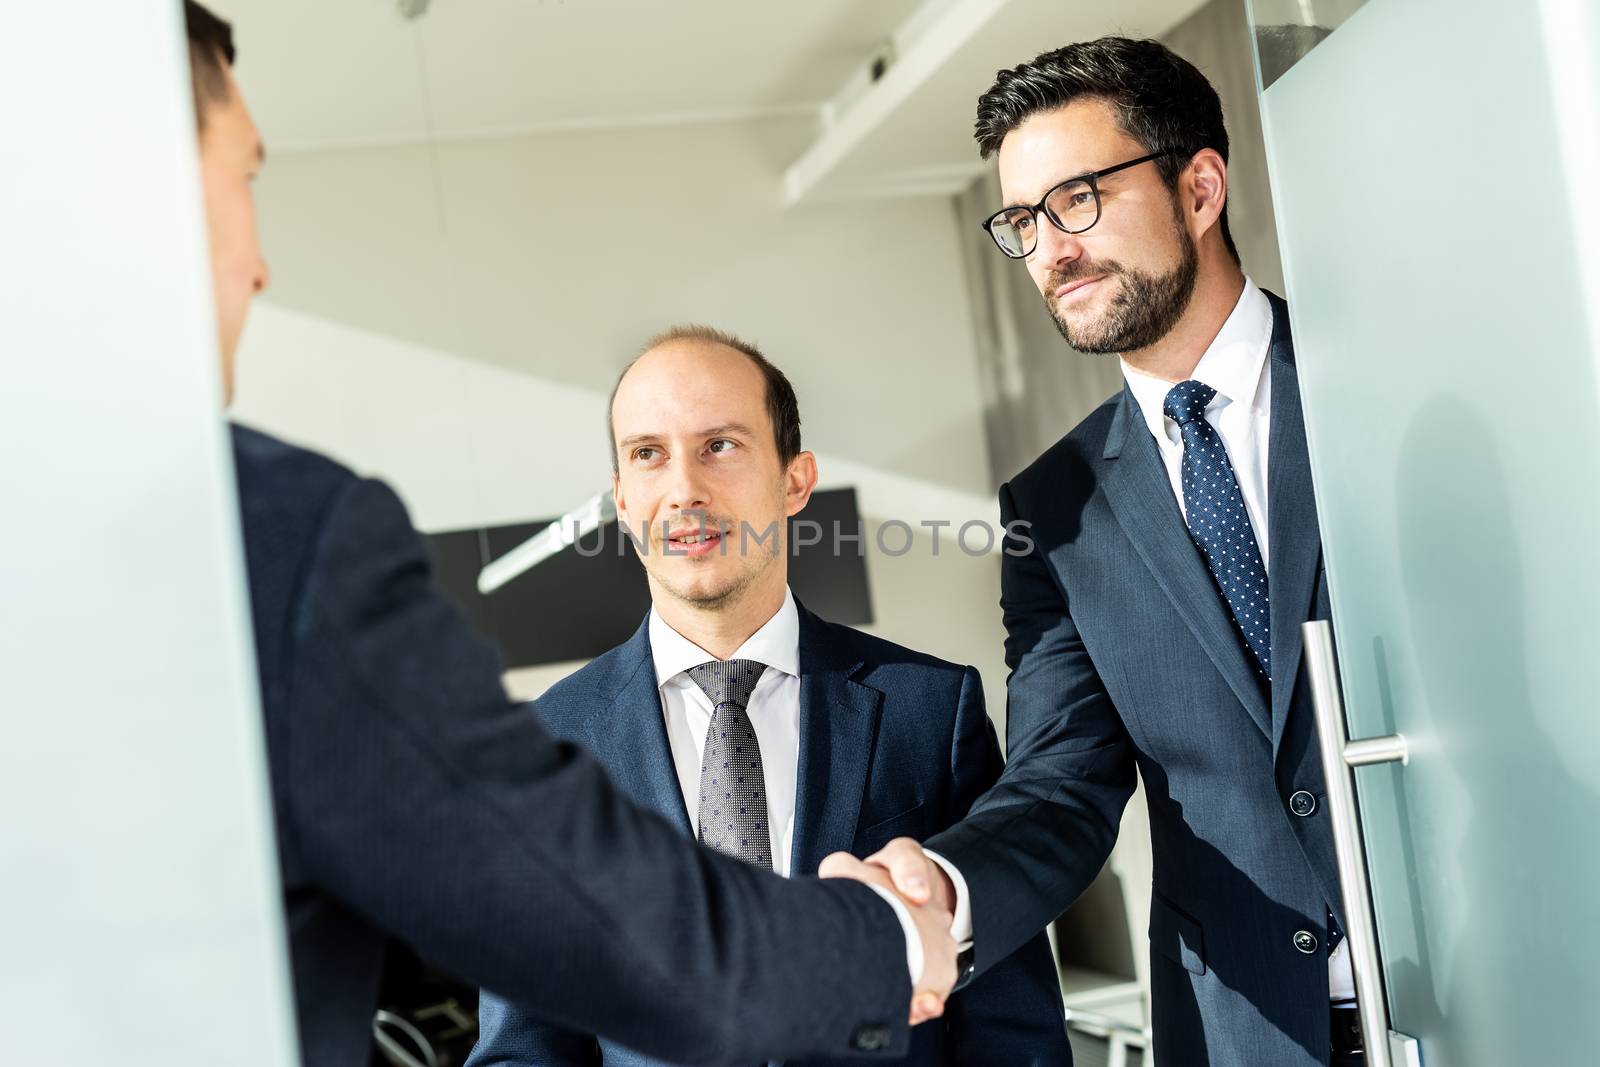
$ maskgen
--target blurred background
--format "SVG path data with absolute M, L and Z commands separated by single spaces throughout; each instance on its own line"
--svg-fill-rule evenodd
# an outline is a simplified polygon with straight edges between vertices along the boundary
M 237 71 L 268 148 L 256 196 L 272 283 L 246 331 L 234 417 L 391 481 L 434 542 L 442 577 L 510 654 L 507 688 L 527 699 L 629 634 L 648 605 L 636 562 L 552 558 L 487 598 L 472 590 L 476 569 L 545 523 L 610 487 L 605 405 L 616 376 L 649 336 L 676 322 L 707 322 L 755 342 L 795 383 L 805 429 L 833 509 L 866 523 L 865 561 L 807 560 L 805 601 L 837 619 L 980 670 L 1002 739 L 1005 703 L 998 553 L 958 551 L 953 535 L 968 520 L 998 521 L 995 490 L 1122 385 L 1116 360 L 1066 350 L 1022 266 L 1000 257 L 977 223 L 1001 204 L 991 164 L 979 160 L 971 135 L 975 101 L 998 71 L 1065 43 L 1113 32 L 1160 38 L 1198 65 L 1221 92 L 1232 138 L 1230 218 L 1248 272 L 1266 289 L 1283 290 L 1244 3 L 1233 0 L 1128 0 L 1112 5 L 1040 0 L 819 0 L 794 6 L 733 0 L 378 0 L 332 5 L 305 0 L 216 0 L 242 45 Z M 1108 871 L 1056 932 L 1068 1004 L 1136 1026 L 1145 1023 L 1149 848 L 1142 797 L 1134 799 Z M 582 631 L 554 618 L 552 589 L 588 587 Z M 1090 1065 L 1112 1053 L 1087 1025 L 1079 1060 Z M 555 647 L 566 657 L 555 663 L 517 650 Z M 592 593 L 602 565 L 612 596 Z

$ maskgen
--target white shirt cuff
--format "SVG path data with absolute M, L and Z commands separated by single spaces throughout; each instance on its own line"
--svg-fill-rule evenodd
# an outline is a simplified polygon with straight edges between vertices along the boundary
M 968 888 L 964 878 L 958 869 L 941 855 L 930 850 L 924 850 L 924 854 L 940 866 L 949 877 L 954 887 L 955 897 L 951 935 L 958 944 L 959 949 L 964 950 L 972 945 L 973 937 L 973 930 L 970 899 Z
M 893 909 L 902 927 L 906 942 L 906 956 L 909 975 L 912 986 L 916 986 L 921 977 L 924 965 L 924 952 L 919 933 L 912 917 L 904 902 L 894 893 L 873 883 L 864 883 L 888 903 Z
M 1329 957 L 1330 987 L 1330 1000 L 1335 1003 L 1353 1002 L 1356 997 L 1348 938 L 1343 938 Z

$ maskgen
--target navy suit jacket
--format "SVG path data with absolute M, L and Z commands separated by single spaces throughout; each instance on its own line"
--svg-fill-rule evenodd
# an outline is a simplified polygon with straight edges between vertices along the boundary
M 1002 761 L 976 672 L 821 619 L 800 606 L 800 743 L 791 871 L 813 874 L 824 856 L 840 850 L 868 856 L 896 836 L 921 838 L 958 820 L 1000 773 Z M 646 622 L 631 639 L 551 688 L 535 705 L 548 730 L 592 751 L 638 804 L 663 814 L 685 838 L 693 833 L 667 738 Z M 901 1062 L 927 1067 L 955 1064 L 1062 1067 L 1070 1063 L 1058 979 L 1045 936 L 1037 931 L 978 981 L 949 1001 L 945 1016 L 913 1030 L 909 1056 Z M 544 1023 L 537 1015 L 485 991 L 480 1006 L 481 1037 L 468 1066 L 660 1067 L 663 1062 L 609 1041 Z M 738 1002 L 728 1010 L 746 1017 L 753 1008 Z M 830 1064 L 863 1062 L 836 1058 Z
M 1271 409 L 1268 475 L 1269 577 L 1272 683 L 1260 684 L 1213 579 L 1188 534 L 1157 447 L 1129 390 L 1107 402 L 1000 491 L 1003 518 L 1032 524 L 1003 559 L 1002 605 L 1008 634 L 1009 762 L 1001 779 L 961 824 L 927 842 L 955 864 L 969 884 L 980 969 L 1024 941 L 1087 888 L 1109 854 L 1138 770 L 1146 787 L 1153 844 L 1153 901 L 1149 928 L 1155 1048 L 1162 1065 L 1307 1067 L 1328 1062 L 1328 918 L 1342 909 L 1308 684 L 1301 669 L 1300 624 L 1330 615 L 1286 304 L 1271 296 L 1274 324 L 1270 355 Z M 1289 802 L 1299 790 L 1312 794 L 1315 810 L 1297 815 Z M 1295 947 L 1301 930 L 1318 940 L 1311 954 Z
M 747 1065 L 765 1057 L 874 1051 L 892 1057 L 910 1046 L 904 935 L 891 907 L 861 883 L 781 878 L 688 843 L 675 825 L 632 804 L 584 749 L 554 737 L 503 694 L 500 662 L 432 583 L 427 552 L 393 492 L 322 457 L 237 427 L 233 443 L 303 1063 L 308 1067 L 350 1067 L 367 1062 L 385 949 L 393 936 L 466 981 L 500 990 L 558 1020 L 669 1058 Z

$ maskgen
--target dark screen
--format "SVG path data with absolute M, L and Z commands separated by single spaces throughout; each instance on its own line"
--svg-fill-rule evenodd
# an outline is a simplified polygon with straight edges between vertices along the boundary
M 555 520 L 543 519 L 512 525 L 429 534 L 438 582 L 480 632 L 500 647 L 509 668 L 590 659 L 626 641 L 640 624 L 650 605 L 644 571 L 619 525 L 613 522 L 486 596 L 476 590 L 478 571 Z M 798 539 L 793 519 L 790 524 L 790 586 L 799 602 L 826 620 L 849 625 L 869 625 L 873 619 L 862 545 L 852 540 L 835 541 L 834 530 L 856 534 L 862 526 L 853 488 L 815 492 L 798 519 L 817 526 L 802 528 Z M 815 544 L 795 544 L 819 536 Z

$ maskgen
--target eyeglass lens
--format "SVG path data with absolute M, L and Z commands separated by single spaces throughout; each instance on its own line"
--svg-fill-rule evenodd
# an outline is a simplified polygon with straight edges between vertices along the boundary
M 1051 217 L 1051 221 L 1068 233 L 1079 233 L 1091 228 L 1098 219 L 1098 202 L 1093 187 L 1087 181 L 1071 181 L 1051 190 L 1044 203 L 1044 209 Z M 990 224 L 991 235 L 1003 252 L 1014 258 L 1021 258 L 1031 253 L 1037 245 L 1037 221 L 1033 212 L 1024 206 L 1009 210 L 995 217 Z

